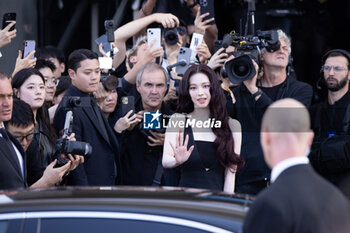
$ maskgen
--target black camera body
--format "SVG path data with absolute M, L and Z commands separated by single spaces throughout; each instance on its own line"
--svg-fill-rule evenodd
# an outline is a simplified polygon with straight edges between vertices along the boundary
M 56 167 L 60 167 L 66 164 L 70 160 L 67 154 L 75 154 L 83 156 L 88 159 L 92 152 L 92 147 L 89 143 L 78 141 L 69 141 L 68 136 L 72 133 L 73 113 L 73 108 L 77 107 L 86 106 L 90 100 L 89 98 L 83 98 L 76 96 L 70 96 L 62 98 L 63 104 L 63 108 L 67 110 L 64 127 L 61 138 L 56 141 L 55 152 L 54 156 L 57 160 Z
M 90 144 L 88 143 L 83 142 L 79 141 L 70 141 L 66 138 L 61 138 L 57 140 L 56 145 L 55 157 L 57 160 L 57 166 L 59 167 L 65 165 L 70 159 L 68 158 L 68 154 L 75 154 L 84 156 L 86 160 L 90 156 L 92 152 L 92 148 Z
M 112 20 L 105 20 L 104 23 L 105 29 L 106 31 L 107 41 L 111 43 L 112 41 L 113 43 L 115 39 L 114 36 L 114 32 L 115 28 L 114 21 Z
M 250 60 L 253 59 L 259 66 L 259 60 L 258 58 L 260 54 L 262 49 L 266 49 L 267 52 L 272 52 L 276 51 L 280 48 L 280 44 L 277 31 L 273 30 L 269 31 L 259 31 L 259 29 L 255 35 L 241 36 L 233 34 L 229 34 L 225 35 L 222 44 L 226 49 L 230 45 L 234 46 L 237 49 L 234 53 L 235 58 L 229 61 L 225 65 L 225 69 L 231 82 L 234 84 L 238 84 L 255 76 L 256 72 L 253 62 Z

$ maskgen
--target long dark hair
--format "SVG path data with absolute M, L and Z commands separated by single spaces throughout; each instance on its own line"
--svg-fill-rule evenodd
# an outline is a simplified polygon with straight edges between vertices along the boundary
M 57 138 L 55 132 L 52 127 L 50 123 L 49 117 L 48 110 L 45 104 L 43 104 L 43 106 L 37 109 L 36 120 L 41 128 L 43 133 L 47 136 L 52 144 L 55 145 L 56 140 Z M 37 70 L 33 68 L 26 68 L 28 69 L 23 69 L 16 73 L 12 80 L 11 85 L 12 83 L 12 88 L 16 88 L 18 91 L 20 88 L 27 79 L 33 75 L 39 76 L 43 81 L 45 85 L 45 80 L 42 74 Z M 14 97 L 17 98 L 17 97 L 14 93 Z
M 243 158 L 239 155 L 234 152 L 234 141 L 231 130 L 229 124 L 229 118 L 226 107 L 226 99 L 223 91 L 220 85 L 221 84 L 217 76 L 214 71 L 207 66 L 201 64 L 199 65 L 192 65 L 185 73 L 182 80 L 180 81 L 179 90 L 179 101 L 178 105 L 177 112 L 182 113 L 190 113 L 194 111 L 194 105 L 191 99 L 189 92 L 189 85 L 190 79 L 194 74 L 198 73 L 202 73 L 207 76 L 210 82 L 210 89 L 211 99 L 209 104 L 210 114 L 210 118 L 214 118 L 216 120 L 221 121 L 221 128 L 212 128 L 213 132 L 216 137 L 214 144 L 216 151 L 217 158 L 221 165 L 227 168 L 232 168 L 232 165 L 236 165 L 238 171 L 243 165 Z

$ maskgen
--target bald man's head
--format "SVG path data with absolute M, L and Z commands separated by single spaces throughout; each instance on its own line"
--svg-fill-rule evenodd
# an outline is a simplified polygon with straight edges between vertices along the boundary
M 263 118 L 262 123 L 262 131 L 266 130 L 270 132 L 294 132 L 298 133 L 305 132 L 310 132 L 310 119 L 308 111 L 305 106 L 301 103 L 293 99 L 287 98 L 289 99 L 285 99 L 279 100 L 270 105 L 266 111 Z
M 270 105 L 266 111 L 263 117 L 261 129 L 261 143 L 263 150 L 266 163 L 272 168 L 278 163 L 286 159 L 298 156 L 306 156 L 307 149 L 312 144 L 313 134 L 310 128 L 310 119 L 308 111 L 304 105 L 297 101 L 289 98 L 290 99 L 285 99 L 279 100 Z

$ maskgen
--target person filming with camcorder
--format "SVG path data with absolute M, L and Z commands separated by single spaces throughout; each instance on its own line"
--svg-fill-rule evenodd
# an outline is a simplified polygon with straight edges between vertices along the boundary
M 296 80 L 295 75 L 290 70 L 291 39 L 281 30 L 255 33 L 254 25 L 250 25 L 251 29 L 249 35 L 247 23 L 245 30 L 245 35 L 240 35 L 226 36 L 226 40 L 228 45 L 236 46 L 236 50 L 225 63 L 225 69 L 231 82 L 240 84 L 232 90 L 236 100 L 235 104 L 230 100 L 226 101 L 230 117 L 237 119 L 241 123 L 242 129 L 242 145 L 241 154 L 245 160 L 245 164 L 241 170 L 237 173 L 236 186 L 235 192 L 246 193 L 255 195 L 269 185 L 270 177 L 270 170 L 264 161 L 262 150 L 260 143 L 260 130 L 262 117 L 268 106 L 277 100 L 284 98 L 293 98 L 303 103 L 306 107 L 310 106 L 313 94 L 312 87 L 305 83 Z M 255 7 L 254 2 L 248 4 L 250 20 L 254 23 L 254 11 Z M 279 47 L 276 39 L 278 39 Z

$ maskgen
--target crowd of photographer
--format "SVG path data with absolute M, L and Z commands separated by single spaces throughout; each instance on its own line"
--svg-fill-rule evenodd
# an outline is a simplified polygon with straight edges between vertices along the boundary
M 256 195 L 270 184 L 270 169 L 265 162 L 260 141 L 261 122 L 265 111 L 275 101 L 286 98 L 298 100 L 310 110 L 313 130 L 316 136 L 310 153 L 305 151 L 316 171 L 340 188 L 346 195 L 350 195 L 350 157 L 349 132 L 350 114 L 349 105 L 350 53 L 339 49 L 330 51 L 323 57 L 320 81 L 317 85 L 327 89 L 328 97 L 324 102 L 313 103 L 313 88 L 308 84 L 298 81 L 291 69 L 291 40 L 282 30 L 258 31 L 247 36 L 232 32 L 226 35 L 221 41 L 217 40 L 217 29 L 213 18 L 207 18 L 211 13 L 203 13 L 195 2 L 186 1 L 193 21 L 181 19 L 170 13 L 152 13 L 156 1 L 148 0 L 142 7 L 138 18 L 114 30 L 113 25 L 106 24 L 107 37 L 110 47 L 106 50 L 101 43 L 99 49 L 102 56 L 109 59 L 112 67 L 102 66 L 102 61 L 95 52 L 87 49 L 79 49 L 72 52 L 66 61 L 62 51 L 50 45 L 31 52 L 25 57 L 19 52 L 13 73 L 9 75 L 0 72 L 0 105 L 1 141 L 0 154 L 2 162 L 0 169 L 0 189 L 35 187 L 45 187 L 57 185 L 161 185 L 203 188 Z M 16 35 L 16 29 L 10 30 L 15 21 L 0 31 L 0 47 L 7 46 Z M 214 120 L 209 128 L 203 131 L 187 122 L 205 122 Z M 152 116 L 149 123 L 158 121 L 165 127 L 146 129 L 148 113 Z M 135 43 L 128 49 L 126 41 L 133 38 Z M 220 127 L 213 127 L 216 121 L 220 122 Z

